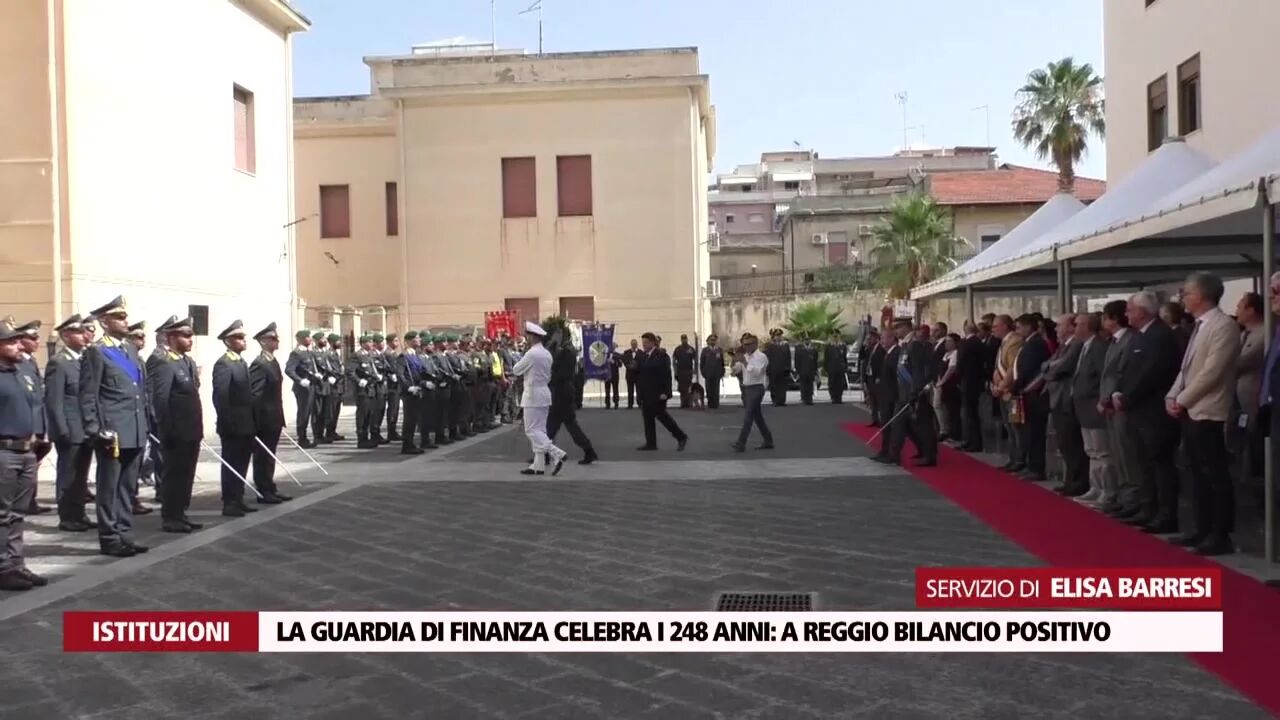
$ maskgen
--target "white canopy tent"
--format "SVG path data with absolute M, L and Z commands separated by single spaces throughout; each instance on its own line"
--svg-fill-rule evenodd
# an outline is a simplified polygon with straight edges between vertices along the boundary
M 1061 225 L 1074 215 L 1084 209 L 1085 205 L 1073 196 L 1059 192 L 993 245 L 982 251 L 942 277 L 913 289 L 910 299 L 920 300 L 963 287 L 966 283 L 966 276 L 974 270 L 992 265 L 1001 260 L 1016 256 L 1030 244 L 1046 233 Z

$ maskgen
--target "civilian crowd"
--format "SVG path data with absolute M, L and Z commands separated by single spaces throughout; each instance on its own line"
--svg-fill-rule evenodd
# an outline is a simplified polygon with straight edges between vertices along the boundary
M 916 416 L 908 435 L 920 436 L 919 417 L 932 416 L 938 439 L 966 452 L 983 452 L 991 438 L 998 439 L 1009 457 L 1002 469 L 1031 481 L 1047 481 L 1047 439 L 1052 431 L 1061 472 L 1055 491 L 1148 533 L 1172 536 L 1171 541 L 1208 556 L 1235 552 L 1236 484 L 1261 494 L 1264 439 L 1271 433 L 1272 386 L 1280 390 L 1279 342 L 1264 354 L 1263 299 L 1258 293 L 1246 293 L 1230 315 L 1219 307 L 1224 292 L 1222 279 L 1208 273 L 1194 273 L 1184 282 L 1180 302 L 1160 303 L 1155 293 L 1143 292 L 1107 303 L 1100 312 L 1066 314 L 1050 320 L 1034 312 L 1017 318 L 995 314 L 964 322 L 963 335 L 950 332 L 945 322 L 914 328 L 915 338 L 872 331 L 864 347 L 862 368 L 873 425 L 884 426 L 893 420 L 902 347 L 914 339 L 933 347 L 933 367 Z M 1190 487 L 1191 527 L 1181 524 L 1179 498 L 1184 471 Z M 1273 310 L 1280 313 L 1280 275 L 1276 273 L 1269 286 Z M 922 466 L 936 461 L 925 452 Z

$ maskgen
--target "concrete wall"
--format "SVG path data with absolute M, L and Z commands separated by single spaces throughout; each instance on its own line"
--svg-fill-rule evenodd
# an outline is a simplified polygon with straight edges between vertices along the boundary
M 1039 208 L 1040 204 L 1024 204 L 1002 205 L 960 205 L 947 207 L 952 217 L 952 232 L 958 237 L 965 238 L 970 244 L 969 248 L 960 247 L 959 252 L 964 255 L 972 255 L 982 250 L 980 240 L 985 231 L 999 230 L 998 234 L 1002 237 L 1007 234 Z
M 1244 148 L 1280 122 L 1280 106 L 1265 79 L 1274 64 L 1275 27 L 1280 27 L 1280 4 L 1271 0 L 1233 0 L 1225 2 L 1205 2 L 1201 0 L 1158 0 L 1148 6 L 1138 0 L 1103 3 L 1107 141 L 1107 180 L 1114 185 L 1147 156 L 1147 85 L 1163 75 L 1168 75 L 1170 135 L 1179 132 L 1176 93 L 1177 66 L 1200 53 L 1202 129 L 1187 137 L 1188 144 L 1218 160 Z

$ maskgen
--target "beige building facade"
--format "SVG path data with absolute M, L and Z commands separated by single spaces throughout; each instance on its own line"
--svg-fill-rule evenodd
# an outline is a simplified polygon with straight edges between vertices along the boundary
M 714 118 L 707 77 L 700 73 L 696 49 L 667 49 L 593 53 L 416 55 L 365 58 L 372 74 L 370 96 L 299 98 L 294 104 L 298 195 L 298 259 L 301 293 L 310 305 L 349 307 L 367 314 L 386 312 L 388 329 L 483 325 L 486 311 L 517 309 L 525 320 L 563 313 L 577 320 L 616 323 L 620 341 L 650 330 L 671 339 L 683 333 L 704 335 L 710 324 L 707 195 L 705 179 L 714 151 Z
M 291 334 L 297 309 L 291 223 L 294 207 L 292 178 L 291 35 L 309 28 L 306 19 L 281 0 L 130 0 L 11 0 L 0 5 L 0 92 L 8 108 L 0 117 L 0 314 L 42 320 L 47 331 L 68 314 L 88 312 L 118 295 L 125 296 L 132 319 L 157 324 L 171 315 L 195 314 L 200 325 L 195 350 L 198 363 L 208 369 L 223 349 L 215 334 L 237 317 L 254 330 L 276 321 L 284 336 Z
M 1271 0 L 1234 0 L 1213 3 L 1202 0 L 1110 0 L 1103 2 L 1108 182 L 1120 181 L 1168 136 L 1183 136 L 1189 145 L 1219 161 L 1243 149 L 1280 123 L 1280 105 L 1264 80 L 1274 65 L 1275 28 L 1280 26 L 1280 4 Z

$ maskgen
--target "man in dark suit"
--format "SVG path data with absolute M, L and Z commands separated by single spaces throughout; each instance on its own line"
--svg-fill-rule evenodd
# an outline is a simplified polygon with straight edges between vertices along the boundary
M 549 318 L 541 325 L 549 335 L 545 347 L 552 353 L 552 365 L 549 386 L 552 400 L 546 426 L 546 435 L 553 441 L 561 426 L 566 428 L 577 446 L 583 451 L 584 456 L 578 463 L 587 466 L 599 459 L 591 441 L 576 420 L 576 375 L 581 354 L 573 345 L 569 327 L 560 318 Z
M 276 452 L 285 421 L 282 398 L 283 373 L 273 354 L 280 347 L 276 323 L 272 322 L 253 337 L 261 346 L 261 352 L 249 366 L 253 420 L 256 436 L 252 451 L 253 481 L 260 495 L 259 504 L 277 504 L 290 500 L 290 496 L 280 493 L 274 479 L 276 467 Z
M 833 333 L 823 349 L 822 366 L 827 378 L 829 396 L 833 404 L 841 404 L 844 391 L 847 387 L 847 371 L 848 367 L 847 348 L 838 332 Z
M 771 341 L 764 350 L 768 362 L 769 388 L 772 404 L 776 406 L 785 406 L 787 393 L 790 385 L 792 369 L 792 357 L 791 346 L 783 338 L 783 330 L 775 328 L 770 331 Z
M 891 411 L 891 403 L 886 405 L 882 385 L 885 368 L 885 357 L 889 349 L 894 346 L 891 333 L 886 332 L 883 338 L 878 331 L 871 328 L 865 340 L 867 350 L 861 371 L 863 379 L 864 394 L 871 416 L 869 427 L 880 427 L 887 418 L 885 413 Z
M 691 406 L 690 388 L 695 374 L 695 363 L 697 352 L 689 343 L 687 335 L 681 334 L 680 339 L 680 344 L 672 351 L 671 355 L 680 398 L 680 408 L 687 408 Z
M 201 528 L 200 524 L 191 521 L 186 514 L 191 499 L 193 483 L 204 431 L 202 407 L 195 364 L 188 355 L 193 343 L 192 318 L 168 321 L 163 325 L 165 340 L 163 356 L 152 355 L 147 362 L 147 390 L 156 418 L 156 430 L 160 455 L 163 459 L 163 476 L 160 486 L 162 528 L 165 532 L 185 534 Z
M 1102 311 L 1102 326 L 1110 338 L 1103 364 L 1099 393 L 1099 410 L 1106 420 L 1112 460 L 1114 491 L 1104 496 L 1100 509 L 1105 513 L 1114 517 L 1133 513 L 1138 506 L 1139 460 L 1139 443 L 1136 432 L 1130 429 L 1135 420 L 1127 413 L 1119 412 L 1112 399 L 1118 393 L 1121 381 L 1128 371 L 1130 356 L 1129 349 L 1135 341 L 1135 331 L 1130 328 L 1126 312 L 1127 304 L 1123 299 L 1107 302 Z
M 1154 294 L 1146 291 L 1132 295 L 1126 308 L 1129 324 L 1135 336 L 1128 350 L 1129 360 L 1112 401 L 1118 412 L 1126 414 L 1131 421 L 1130 432 L 1136 433 L 1138 484 L 1137 507 L 1130 513 L 1119 516 L 1122 521 L 1138 527 L 1149 526 L 1158 516 L 1163 520 L 1176 517 L 1179 479 L 1174 457 L 1179 437 L 1176 422 L 1165 412 L 1165 395 L 1178 375 L 1181 355 L 1173 330 L 1158 318 L 1159 304 Z
M 634 408 L 638 378 L 638 362 L 643 352 L 640 348 L 637 340 L 633 339 L 630 344 L 630 348 L 622 353 L 623 361 L 626 371 L 626 381 L 628 401 L 628 408 Z
M 86 344 L 83 319 L 76 313 L 55 328 L 64 347 L 51 358 L 46 368 L 45 387 L 45 406 L 48 417 L 49 437 L 57 451 L 55 494 L 59 516 L 59 529 L 71 532 L 83 532 L 98 526 L 86 516 L 86 496 L 88 488 L 88 475 L 93 456 L 93 444 L 85 432 L 78 398 L 81 370 L 81 358 Z
M 1080 359 L 1083 343 L 1076 338 L 1075 315 L 1065 314 L 1058 318 L 1055 326 L 1059 344 L 1051 359 L 1045 363 L 1041 373 L 1047 395 L 1050 414 L 1064 468 L 1062 481 L 1054 490 L 1060 494 L 1074 498 L 1085 494 L 1089 491 L 1088 456 L 1085 451 L 1081 428 L 1071 395 L 1073 378 Z
M 312 341 L 310 333 L 306 329 L 301 329 L 295 334 L 297 345 L 290 353 L 283 372 L 291 381 L 296 406 L 295 429 L 298 444 L 305 449 L 313 448 L 317 444 L 308 438 L 308 427 L 313 413 L 316 390 L 323 381 L 310 348 Z
M 228 517 L 243 517 L 246 513 L 257 511 L 244 502 L 244 488 L 255 442 L 256 431 L 254 423 L 251 383 L 248 366 L 241 355 L 247 346 L 246 333 L 240 320 L 236 320 L 218 336 L 228 349 L 216 362 L 213 369 L 213 389 L 212 398 L 216 414 L 216 427 L 221 443 L 222 458 L 226 463 L 221 470 L 221 483 L 222 515 Z
M 706 405 L 707 409 L 714 409 L 719 408 L 721 385 L 725 372 L 724 352 L 718 345 L 718 336 L 712 333 L 707 339 L 707 345 L 702 349 L 699 359 L 699 370 L 705 385 Z
M 1081 434 L 1082 445 L 1088 460 L 1089 491 L 1075 499 L 1084 503 L 1100 505 L 1115 497 L 1115 476 L 1106 419 L 1098 409 L 1102 377 L 1109 341 L 1099 334 L 1102 316 L 1098 313 L 1080 313 L 1075 320 L 1075 340 L 1081 347 L 1070 381 L 1070 398 Z
M 677 441 L 677 450 L 684 450 L 688 441 L 688 437 L 666 410 L 666 404 L 672 393 L 672 376 L 670 358 L 657 344 L 659 339 L 652 333 L 647 331 L 642 337 L 644 353 L 637 362 L 638 386 L 643 416 L 645 443 L 638 450 L 648 451 L 657 450 L 656 422 L 661 422 Z
M 983 452 L 983 436 L 980 409 L 981 399 L 991 375 L 987 370 L 987 355 L 986 346 L 978 334 L 978 327 L 972 320 L 966 320 L 964 324 L 965 337 L 961 341 L 957 355 L 958 371 L 961 397 L 962 419 L 962 432 L 956 436 L 962 439 L 960 449 L 971 452 Z
M 623 353 L 618 352 L 616 343 L 613 343 L 608 353 L 606 364 L 609 373 L 605 383 L 605 408 L 620 408 L 620 386 L 622 381 L 626 363 Z
M 809 337 L 805 337 L 800 345 L 795 348 L 794 358 L 795 370 L 799 381 L 802 404 L 812 405 L 815 382 L 818 374 L 818 351 Z
M 1049 409 L 1048 399 L 1043 392 L 1043 383 L 1036 383 L 1046 360 L 1050 357 L 1049 347 L 1040 333 L 1040 323 L 1032 314 L 1024 314 L 1016 320 L 1018 332 L 1025 338 L 1014 364 L 1012 395 L 1021 399 L 1023 410 L 1023 422 L 1014 428 L 1019 434 L 1019 447 L 1026 447 L 1026 470 L 1023 476 L 1028 479 L 1040 481 L 1045 479 L 1046 467 L 1046 438 Z
M 155 502 L 162 503 L 163 493 L 164 461 L 162 448 L 158 448 L 149 443 L 140 472 L 141 485 L 149 481 L 155 490 Z M 172 315 L 155 328 L 153 349 L 144 362 L 150 376 L 154 363 L 168 359 L 167 329 L 180 320 L 176 315 Z M 139 499 L 134 498 L 134 514 L 149 514 L 152 510 L 141 503 Z M 144 341 L 141 334 L 132 334 L 141 355 Z M 145 323 L 138 323 L 130 329 L 143 327 Z M 149 434 L 158 436 L 153 428 Z
M 906 318 L 894 322 L 894 333 L 900 345 L 889 355 L 897 360 L 892 378 L 896 378 L 896 399 L 893 414 L 898 419 L 891 421 L 881 452 L 872 459 L 887 464 L 900 464 L 902 448 L 909 436 L 916 443 L 920 458 L 919 467 L 933 467 L 937 461 L 937 440 L 935 419 L 929 395 L 933 347 L 914 336 L 911 321 Z M 886 377 L 886 382 L 895 382 Z
M 92 312 L 105 329 L 102 339 L 86 348 L 81 359 L 81 379 L 79 399 L 85 434 L 95 443 L 98 530 L 101 553 L 118 557 L 130 557 L 147 551 L 147 547 L 133 542 L 130 536 L 133 525 L 133 501 L 151 416 L 151 409 L 146 393 L 146 371 L 134 347 L 128 340 L 128 318 L 123 297 L 118 297 Z
M 978 324 L 978 335 L 983 344 L 983 375 L 986 383 L 990 383 L 994 376 L 998 363 L 1002 340 L 994 331 L 996 316 L 988 314 L 983 316 L 983 320 Z M 990 417 L 993 423 L 998 426 L 999 437 L 1004 437 L 1005 427 L 1002 416 L 1002 404 L 998 396 L 984 393 L 984 400 L 990 407 Z

